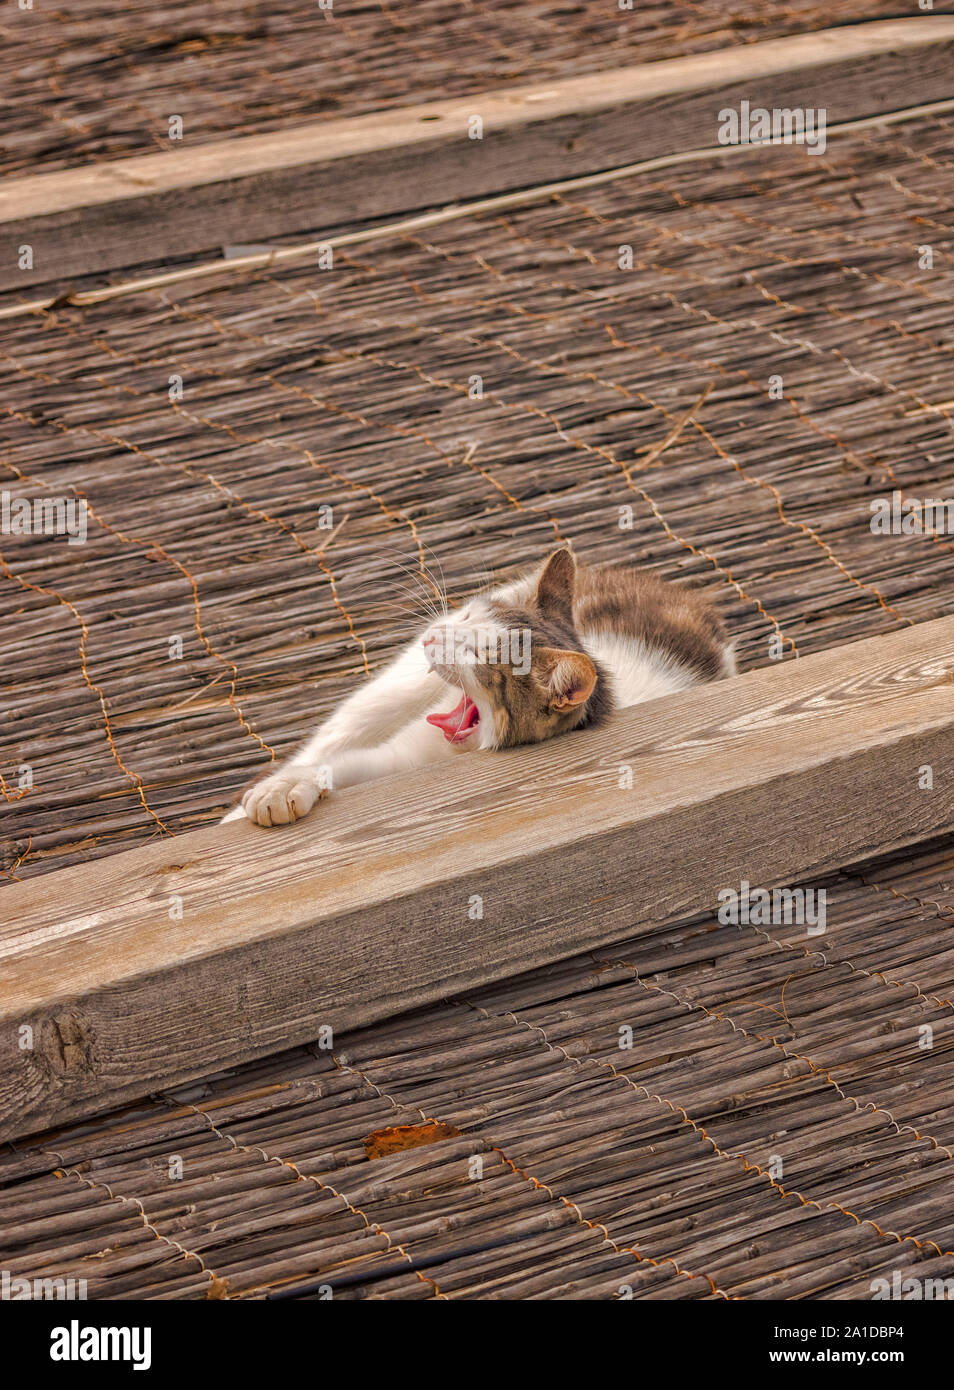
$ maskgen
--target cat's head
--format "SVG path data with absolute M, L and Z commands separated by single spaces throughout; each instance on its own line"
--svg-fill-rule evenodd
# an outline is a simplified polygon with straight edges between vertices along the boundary
M 602 718 L 611 705 L 604 675 L 583 649 L 573 621 L 573 604 L 576 569 L 570 550 L 560 549 L 549 557 L 534 586 L 512 586 L 507 590 L 476 595 L 462 609 L 429 628 L 422 638 L 428 663 L 461 697 L 459 704 L 447 713 L 426 716 L 451 742 L 469 747 L 498 748 L 538 742 Z

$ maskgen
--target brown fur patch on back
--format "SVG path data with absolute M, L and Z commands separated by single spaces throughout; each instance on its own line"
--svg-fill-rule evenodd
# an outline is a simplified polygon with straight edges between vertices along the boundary
M 574 619 L 577 630 L 584 633 L 605 633 L 638 640 L 647 647 L 664 653 L 706 681 L 723 676 L 727 634 L 719 616 L 705 597 L 686 586 L 667 583 L 654 574 L 630 565 L 618 566 L 578 566 L 574 597 Z

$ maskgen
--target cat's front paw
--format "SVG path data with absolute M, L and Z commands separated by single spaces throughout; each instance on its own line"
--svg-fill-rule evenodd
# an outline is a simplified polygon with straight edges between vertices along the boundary
M 268 827 L 288 824 L 305 816 L 324 793 L 302 767 L 280 772 L 267 777 L 249 789 L 241 800 L 246 817 L 261 826 Z

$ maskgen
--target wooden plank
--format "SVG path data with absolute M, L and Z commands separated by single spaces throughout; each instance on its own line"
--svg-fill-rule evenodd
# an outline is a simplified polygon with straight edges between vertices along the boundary
M 15 885 L 0 893 L 0 1138 L 22 1135 L 316 1036 L 325 1024 L 337 1033 L 630 935 L 641 926 L 715 907 L 720 887 L 782 884 L 954 828 L 954 618 L 945 618 L 685 693 L 619 714 L 610 725 L 535 747 L 476 757 L 408 779 L 392 778 L 335 795 L 297 826 L 265 832 L 244 822 L 218 826 Z M 919 768 L 932 765 L 934 790 L 919 790 Z M 623 767 L 633 768 L 632 789 L 620 785 Z
M 8 181 L 0 196 L 0 288 L 19 287 L 113 267 L 154 262 L 232 242 L 247 243 L 306 229 L 333 227 L 591 172 L 718 141 L 718 110 L 748 100 L 752 106 L 825 108 L 829 124 L 898 108 L 953 96 L 954 16 L 925 16 L 868 23 L 539 85 L 289 128 L 277 133 L 190 146 L 188 130 L 180 149 Z M 33 268 L 18 269 L 19 247 L 33 247 Z M 477 114 L 483 122 L 483 139 L 469 138 L 469 122 Z

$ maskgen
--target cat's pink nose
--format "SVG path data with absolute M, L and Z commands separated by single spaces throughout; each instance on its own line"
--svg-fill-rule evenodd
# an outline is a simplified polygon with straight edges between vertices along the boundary
M 425 653 L 430 661 L 441 661 L 447 648 L 447 629 L 442 626 L 433 626 L 425 632 L 422 640 Z

